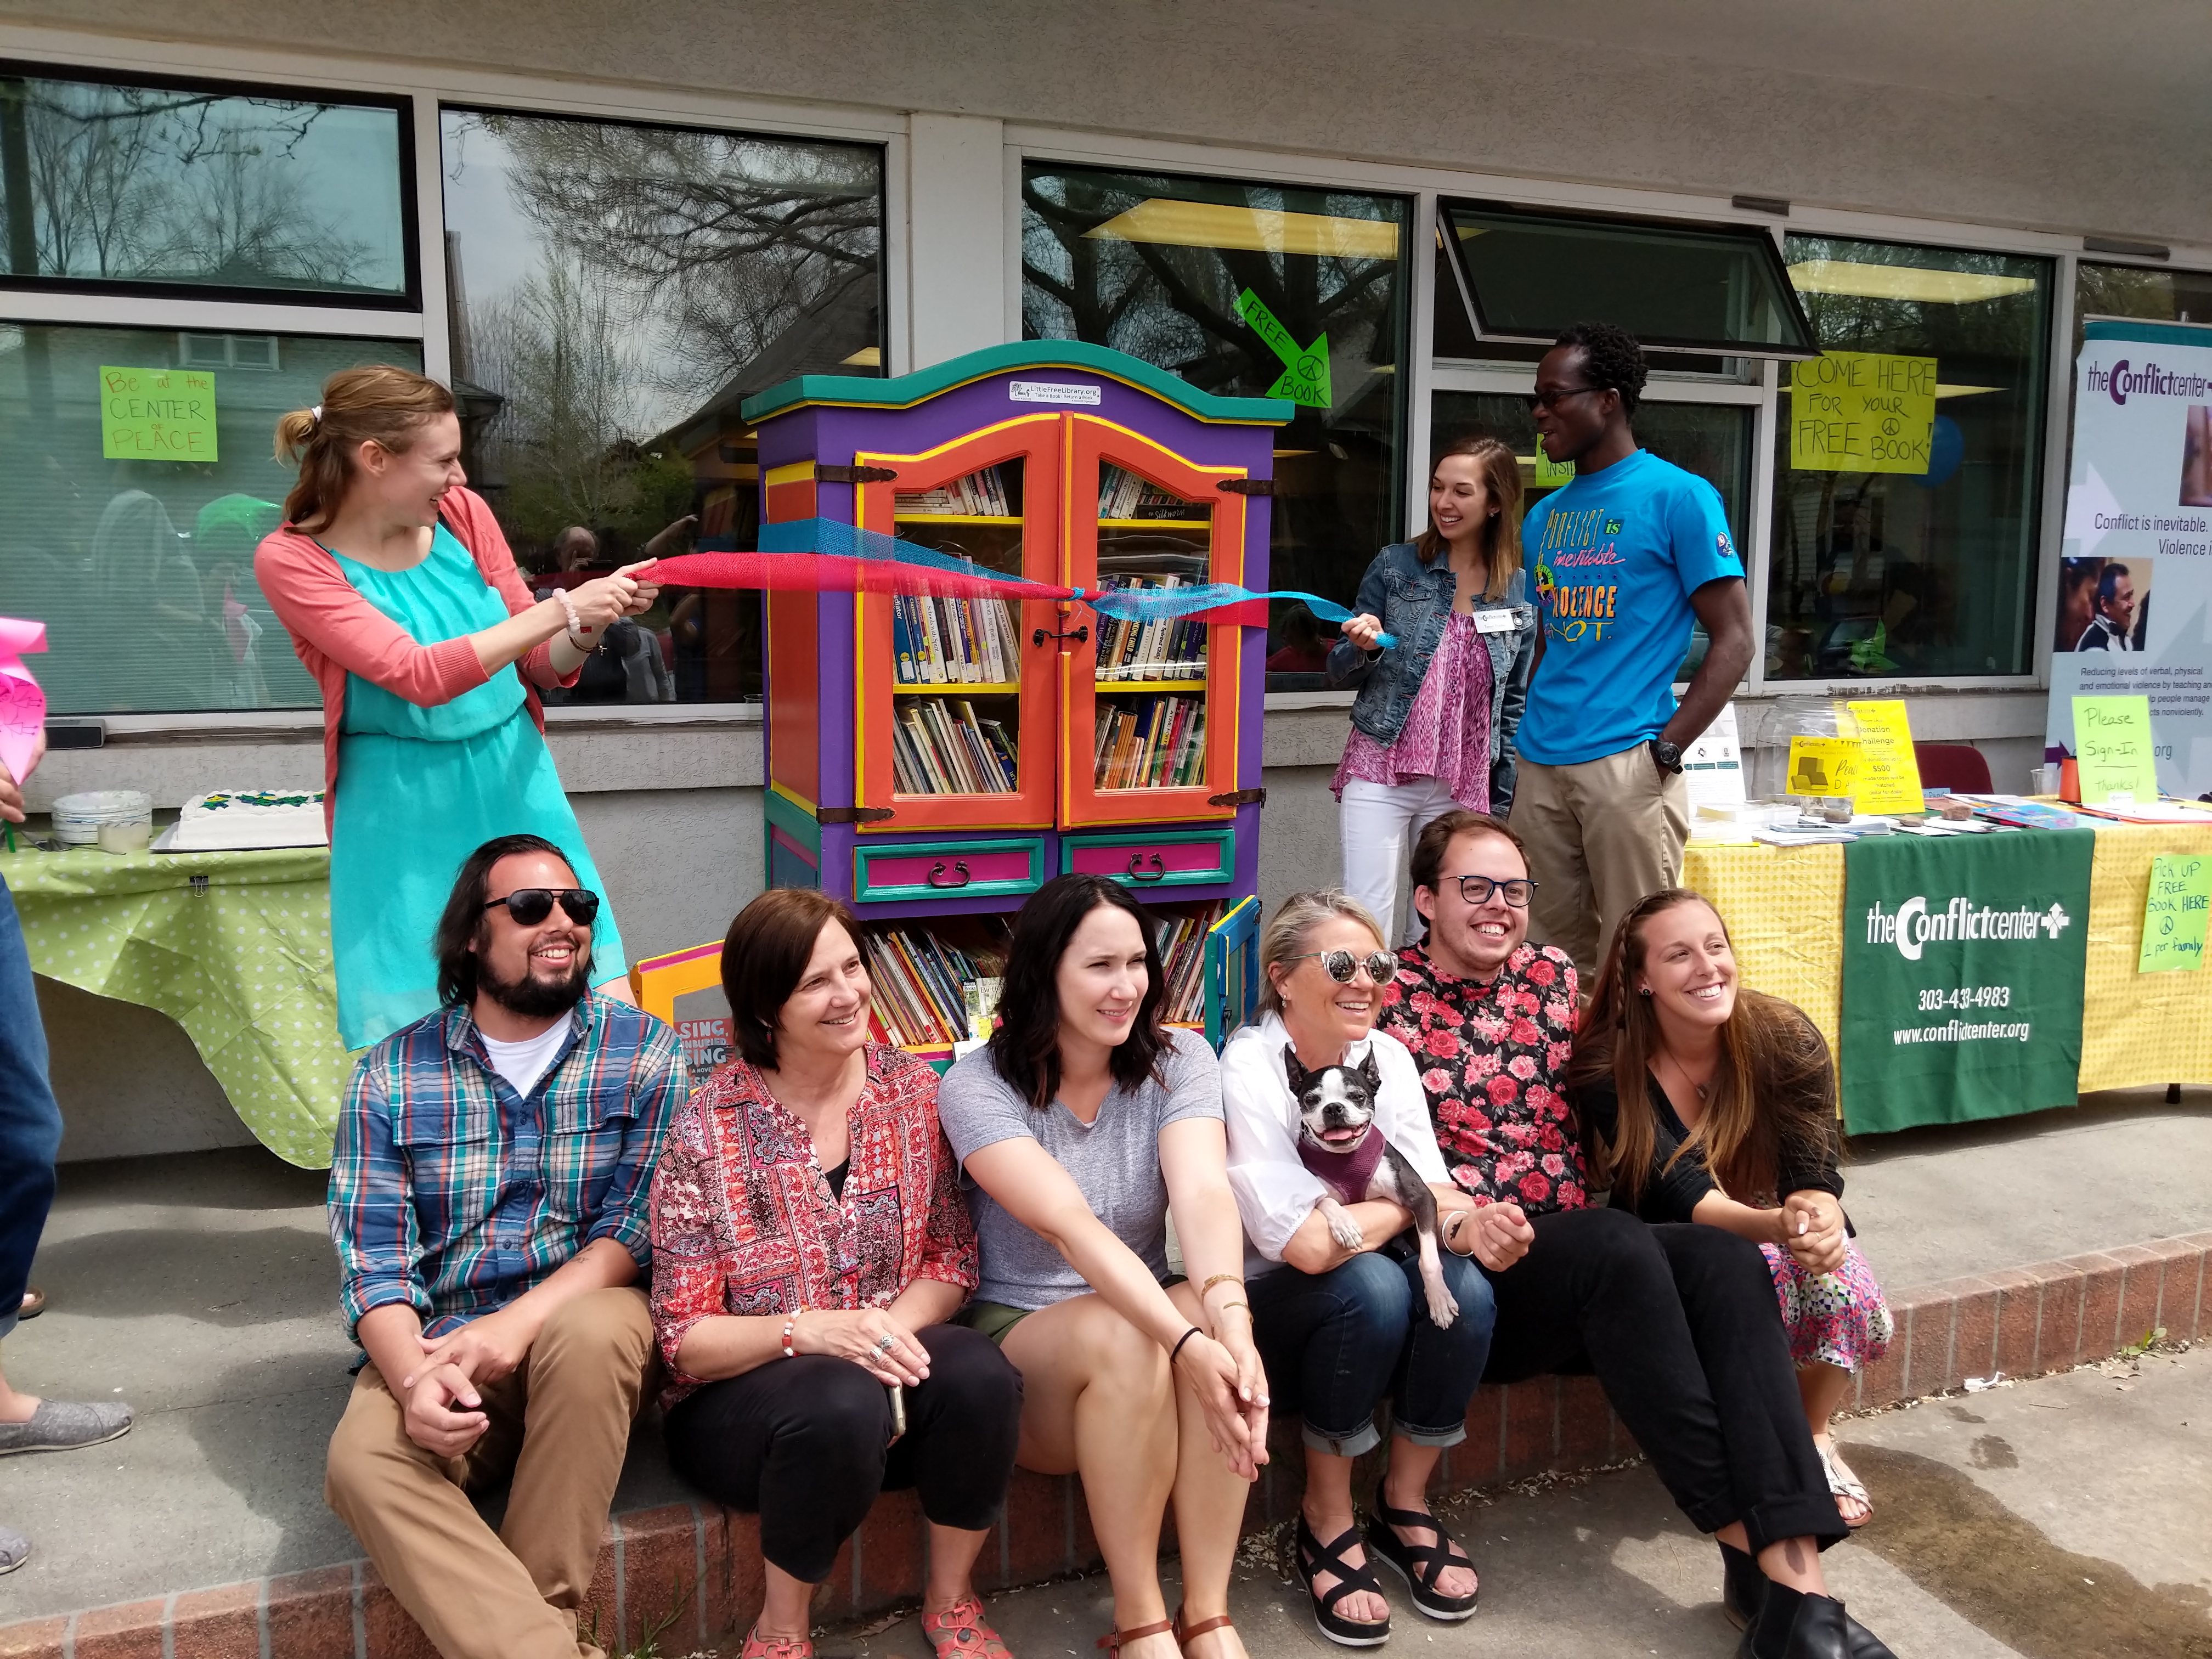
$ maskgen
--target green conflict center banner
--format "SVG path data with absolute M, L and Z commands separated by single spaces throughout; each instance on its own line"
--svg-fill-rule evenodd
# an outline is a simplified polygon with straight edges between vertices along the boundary
M 1846 847 L 1840 1063 L 1845 1127 L 1855 1134 L 1994 1117 L 2075 1103 L 2081 1051 L 2094 832 L 2066 830 L 1943 838 L 1864 837 Z

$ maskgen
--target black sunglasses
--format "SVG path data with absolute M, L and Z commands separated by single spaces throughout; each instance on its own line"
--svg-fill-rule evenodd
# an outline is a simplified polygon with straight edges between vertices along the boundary
M 1340 949 L 1310 953 L 1289 959 L 1294 961 L 1317 957 L 1330 978 L 1340 984 L 1350 984 L 1357 970 L 1364 966 L 1371 982 L 1379 987 L 1389 983 L 1394 977 L 1398 961 L 1391 953 L 1381 951 L 1362 956 L 1347 950 Z
M 580 926 L 589 926 L 594 920 L 601 902 L 599 895 L 587 890 L 570 889 L 523 888 L 516 890 L 503 898 L 492 900 L 483 907 L 485 911 L 504 907 L 515 922 L 525 927 L 535 927 L 547 920 L 556 900 L 570 920 Z
M 1530 411 L 1553 409 L 1559 401 L 1573 396 L 1605 391 L 1611 388 L 1595 386 L 1580 386 L 1573 388 L 1556 389 L 1548 391 L 1540 390 L 1527 397 L 1526 400 Z

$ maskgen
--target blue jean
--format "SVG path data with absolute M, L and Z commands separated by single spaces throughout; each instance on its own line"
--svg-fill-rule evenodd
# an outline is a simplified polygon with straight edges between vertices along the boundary
M 1249 1281 L 1247 1291 L 1274 1409 L 1300 1413 L 1306 1445 L 1337 1455 L 1358 1455 L 1381 1443 L 1373 1410 L 1385 1395 L 1395 1401 L 1394 1431 L 1416 1444 L 1448 1448 L 1465 1438 L 1465 1413 L 1486 1364 L 1496 1311 L 1491 1285 L 1473 1260 L 1444 1253 L 1443 1278 L 1460 1309 L 1450 1328 L 1440 1329 L 1429 1316 L 1417 1259 L 1399 1261 L 1384 1252 L 1364 1252 L 1317 1276 L 1285 1266 Z
M 21 925 L 4 878 L 0 878 L 0 1338 L 15 1327 L 33 1258 L 55 1190 L 55 1165 L 62 1137 L 62 1121 L 49 1081 L 47 1048 Z

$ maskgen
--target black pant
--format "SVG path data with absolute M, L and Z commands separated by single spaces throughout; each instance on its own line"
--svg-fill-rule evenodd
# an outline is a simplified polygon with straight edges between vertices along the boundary
M 936 1325 L 915 1334 L 931 1357 L 929 1378 L 906 1391 L 907 1434 L 889 1449 L 891 1419 L 886 1387 L 850 1361 L 822 1356 L 777 1358 L 734 1378 L 710 1384 L 680 1402 L 665 1418 L 665 1439 L 675 1471 L 720 1504 L 760 1516 L 763 1556 L 804 1583 L 826 1579 L 842 1542 L 859 1528 L 879 1491 L 914 1487 L 929 1522 L 962 1530 L 985 1530 L 999 1516 L 1014 1465 L 1022 1408 L 1021 1375 L 989 1339 L 965 1328 Z
M 1502 1384 L 1556 1370 L 1595 1374 L 1608 1399 L 1689 1520 L 1705 1533 L 1741 1521 L 1754 1553 L 1781 1540 L 1809 1535 L 1828 1544 L 1847 1535 L 1812 1442 L 1770 1272 L 1756 1244 L 1717 1228 L 1695 1224 L 1648 1224 L 1626 1212 L 1592 1209 L 1535 1216 L 1534 1245 L 1514 1267 L 1492 1276 L 1498 1310 L 1485 1381 Z

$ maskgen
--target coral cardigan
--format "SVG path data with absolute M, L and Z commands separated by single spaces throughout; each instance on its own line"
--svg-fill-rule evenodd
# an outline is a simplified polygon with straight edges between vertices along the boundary
M 286 523 L 262 541 L 255 554 L 254 572 L 263 593 L 289 634 L 296 653 L 320 687 L 324 706 L 326 826 L 333 825 L 341 721 L 347 675 L 353 672 L 419 706 L 434 706 L 487 682 L 489 678 L 466 636 L 425 645 L 417 642 L 352 586 L 329 551 Z M 500 593 L 512 616 L 532 608 L 533 601 L 490 508 L 475 492 L 457 487 L 441 503 L 441 519 L 473 556 L 487 583 Z M 574 685 L 577 673 L 562 677 L 552 667 L 550 641 L 533 647 L 520 662 L 530 715 L 542 732 L 544 723 L 538 688 Z

